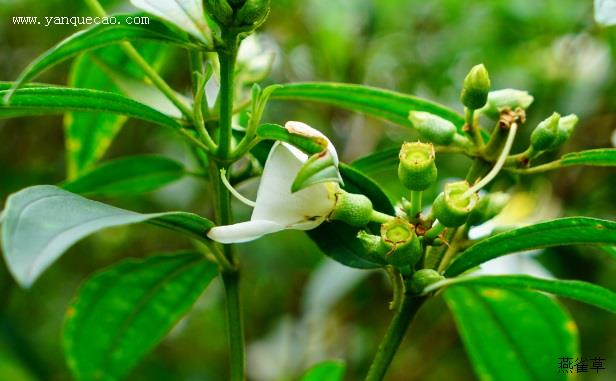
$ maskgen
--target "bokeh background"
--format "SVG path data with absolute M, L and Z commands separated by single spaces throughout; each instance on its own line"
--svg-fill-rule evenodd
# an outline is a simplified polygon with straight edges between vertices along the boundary
M 594 22 L 592 0 L 276 0 L 258 41 L 276 57 L 268 83 L 313 80 L 368 84 L 422 96 L 461 110 L 458 99 L 462 79 L 470 67 L 483 61 L 491 75 L 493 88 L 511 87 L 528 90 L 535 98 L 517 150 L 524 150 L 531 127 L 554 111 L 577 114 L 582 121 L 564 151 L 616 146 L 616 27 L 602 29 Z M 244 281 L 243 286 L 250 377 L 255 380 L 296 380 L 309 365 L 322 359 L 341 358 L 348 362 L 347 380 L 358 380 L 365 373 L 391 315 L 387 308 L 391 290 L 383 273 L 348 270 L 327 259 L 302 232 L 282 232 L 240 247 Z M 28 291 L 20 290 L 0 263 L 0 380 L 70 380 L 64 360 L 60 340 L 64 312 L 80 284 L 93 272 L 126 257 L 139 257 L 191 247 L 191 242 L 154 227 L 140 225 L 107 230 L 79 242 Z M 221 285 L 215 282 L 157 349 L 130 375 L 129 380 L 226 380 L 226 338 Z M 558 216 L 585 215 L 613 219 L 616 215 L 616 175 L 613 170 L 597 168 L 571 168 L 555 173 L 521 179 L 515 186 L 514 206 L 500 219 L 511 224 Z M 0 120 L 0 203 L 13 192 L 30 185 L 59 183 L 66 177 L 61 116 Z M 471 367 L 444 303 L 438 298 L 431 301 L 417 319 L 392 366 L 388 380 L 474 380 Z M 12 16 L 56 16 L 91 15 L 82 2 L 61 0 L 0 0 L 0 81 L 13 81 L 30 60 L 79 28 L 71 26 L 21 26 L 10 23 Z M 347 163 L 380 148 L 394 147 L 414 137 L 412 132 L 383 122 L 325 106 L 271 102 L 264 119 L 271 121 L 301 120 L 328 133 Z M 591 247 L 569 247 L 547 250 L 536 257 L 554 276 L 591 281 L 616 290 L 616 255 Z M 616 318 L 604 311 L 573 302 L 563 301 L 579 325 L 582 354 L 606 358 L 606 372 L 582 375 L 581 380 L 616 380 Z M 102 201 L 137 211 L 187 210 L 211 215 L 206 182 L 196 179 L 186 179 L 163 189 L 140 196 L 106 199 Z M 104 159 L 139 153 L 159 153 L 194 165 L 182 141 L 170 132 L 142 122 L 128 121 Z M 189 93 L 187 62 L 184 52 L 170 49 L 162 72 L 175 89 Z M 470 162 L 459 156 L 443 155 L 438 158 L 440 179 L 463 176 Z M 70 62 L 62 63 L 39 78 L 42 82 L 66 84 Z M 402 194 L 393 169 L 377 176 L 392 194 Z M 110 12 L 131 9 L 120 1 L 102 1 Z M 250 211 L 238 204 L 236 218 L 247 218 Z M 254 192 L 254 180 L 239 185 L 245 193 Z M 545 371 L 556 373 L 559 353 L 554 353 L 554 368 Z

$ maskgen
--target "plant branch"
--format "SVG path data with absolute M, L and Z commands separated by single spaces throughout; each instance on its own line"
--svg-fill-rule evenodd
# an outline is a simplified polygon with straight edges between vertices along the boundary
M 420 307 L 426 299 L 425 297 L 418 298 L 405 295 L 399 310 L 395 313 L 393 318 L 380 345 L 366 377 L 365 381 L 382 381 L 403 339 L 408 328 Z
M 157 88 L 177 107 L 188 120 L 192 122 L 193 118 L 192 112 L 189 106 L 184 103 L 176 94 L 175 92 L 156 71 L 150 65 L 134 47 L 130 42 L 122 42 L 120 45 L 125 54 L 135 62 L 143 71 Z M 97 0 L 84 0 L 89 7 L 97 16 L 106 17 L 107 13 Z
M 234 84 L 235 66 L 238 44 L 236 35 L 231 34 L 224 37 L 226 49 L 219 51 L 220 73 L 220 97 L 219 126 L 219 138 L 217 156 L 221 159 L 227 159 L 231 146 L 232 121 L 234 94 Z

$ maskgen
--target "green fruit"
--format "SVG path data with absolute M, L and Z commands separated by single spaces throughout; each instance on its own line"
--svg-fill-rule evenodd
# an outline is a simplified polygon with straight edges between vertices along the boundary
M 402 184 L 408 189 L 416 191 L 423 191 L 433 184 L 437 178 L 437 169 L 435 163 L 435 153 L 433 145 L 429 143 L 423 143 L 419 142 L 411 143 L 408 142 L 403 144 L 399 156 L 400 161 L 398 169 L 398 177 Z
M 387 256 L 387 261 L 393 266 L 398 267 L 413 266 L 420 260 L 422 253 L 421 244 L 415 232 L 415 227 L 406 220 L 400 218 L 396 218 L 381 225 L 381 237 L 382 241 L 389 249 Z
M 341 190 L 336 193 L 336 201 L 334 209 L 329 217 L 329 219 L 342 221 L 354 227 L 361 227 L 366 225 L 372 220 L 373 207 L 372 202 L 365 195 L 349 193 L 343 190 Z
M 464 224 L 475 207 L 480 197 L 475 193 L 467 196 L 465 193 L 469 188 L 469 184 L 465 181 L 461 181 L 447 184 L 444 190 L 435 200 L 433 204 L 433 213 L 440 223 L 447 227 L 457 227 Z

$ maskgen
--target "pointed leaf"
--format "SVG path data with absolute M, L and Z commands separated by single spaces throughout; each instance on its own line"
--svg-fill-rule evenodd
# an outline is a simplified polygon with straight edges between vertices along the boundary
M 0 118 L 34 115 L 61 114 L 70 111 L 90 111 L 110 113 L 128 116 L 177 129 L 181 128 L 180 124 L 168 116 L 122 95 L 95 90 L 54 87 L 28 87 L 16 91 L 11 100 L 11 105 L 0 105 Z M 0 82 L 0 97 L 7 95 L 9 84 Z
M 344 377 L 345 369 L 346 367 L 344 361 L 336 361 L 333 360 L 329 361 L 325 361 L 317 364 L 310 368 L 302 378 L 301 381 L 342 381 Z
M 114 15 L 117 24 L 99 24 L 70 36 L 53 47 L 34 60 L 21 74 L 15 83 L 13 90 L 21 87 L 25 83 L 52 66 L 57 64 L 79 53 L 98 48 L 111 44 L 127 41 L 146 40 L 158 41 L 195 49 L 202 48 L 197 42 L 184 33 L 170 28 L 164 23 L 151 18 L 148 25 L 137 25 L 127 22 L 127 18 L 143 17 L 143 14 Z
M 400 93 L 367 86 L 350 84 L 334 83 L 307 82 L 281 85 L 272 92 L 271 99 L 313 101 L 332 105 L 380 118 L 405 127 L 413 127 L 408 117 L 410 111 L 425 111 L 451 121 L 461 134 L 464 123 L 463 117 L 456 112 L 446 107 L 430 101 Z
M 182 164 L 164 157 L 143 155 L 127 157 L 105 162 L 75 179 L 66 183 L 62 184 L 62 188 L 71 192 L 86 195 L 100 195 L 113 196 L 127 194 L 137 194 L 151 191 L 176 181 L 183 177 L 186 172 Z
M 464 251 L 445 271 L 445 277 L 452 277 L 460 274 L 482 263 L 500 256 L 521 251 L 556 246 L 582 244 L 616 244 L 616 222 L 586 217 L 568 217 L 540 223 L 516 229 L 495 235 L 479 242 Z
M 66 114 L 64 120 L 65 140 L 66 144 L 67 178 L 72 180 L 84 171 L 92 168 L 103 156 L 127 119 L 125 116 L 95 112 L 72 112 Z M 69 78 L 68 85 L 73 88 L 86 88 L 123 94 L 146 105 L 150 105 L 134 94 L 126 92 L 126 88 L 122 85 L 130 81 L 133 86 L 137 83 L 147 85 L 144 81 L 145 75 L 140 68 L 125 55 L 119 45 L 105 47 L 96 51 L 83 54 L 73 61 Z M 155 69 L 166 55 L 168 50 L 156 43 L 143 43 L 135 48 Z M 113 77 L 112 73 L 121 73 Z M 176 117 L 177 113 L 170 116 Z
M 2 226 L 2 247 L 5 259 L 9 269 L 21 287 L 30 287 L 38 277 L 74 243 L 94 232 L 110 227 L 145 222 L 175 230 L 197 239 L 206 240 L 205 232 L 214 225 L 210 221 L 190 213 L 176 212 L 141 214 L 87 199 L 54 186 L 42 185 L 27 188 L 9 196 L 5 208 L 5 219 Z
M 587 166 L 610 167 L 616 167 L 616 148 L 603 148 L 601 149 L 597 149 L 568 153 L 564 155 L 558 160 L 544 164 L 524 169 L 512 169 L 513 172 L 525 174 L 539 173 L 547 171 L 560 169 L 565 167 L 574 166 Z
M 455 285 L 444 291 L 444 298 L 453 315 L 461 337 L 478 379 L 482 381 L 495 380 L 528 380 L 545 381 L 568 380 L 568 374 L 558 372 L 558 357 L 576 357 L 578 353 L 577 327 L 570 317 L 554 299 L 536 292 L 465 285 Z
M 217 266 L 206 260 L 202 254 L 186 252 L 170 255 L 162 255 L 139 260 L 129 259 L 96 273 L 80 289 L 75 300 L 67 311 L 63 340 L 64 348 L 68 364 L 76 379 L 80 381 L 114 381 L 124 379 L 139 361 L 156 346 L 177 322 L 190 308 L 217 274 Z
M 597 285 L 583 281 L 571 280 L 544 279 L 523 275 L 500 275 L 498 276 L 478 276 L 458 277 L 445 280 L 434 284 L 427 288 L 424 292 L 431 292 L 435 290 L 454 285 L 461 284 L 475 286 L 541 291 L 587 303 L 616 314 L 616 293 Z

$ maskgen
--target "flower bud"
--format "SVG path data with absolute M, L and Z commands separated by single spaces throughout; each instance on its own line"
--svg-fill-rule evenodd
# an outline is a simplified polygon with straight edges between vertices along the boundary
M 398 169 L 398 176 L 402 184 L 408 189 L 416 191 L 421 191 L 426 189 L 436 181 L 437 175 L 437 169 L 435 163 L 435 153 L 433 145 L 429 143 L 413 142 L 405 142 L 402 147 L 399 156 L 400 161 Z
M 465 197 L 465 193 L 469 188 L 469 183 L 463 180 L 458 182 L 450 183 L 446 184 L 444 190 L 435 200 L 433 204 L 433 213 L 440 223 L 447 227 L 458 227 L 465 223 L 469 215 L 477 204 L 479 196 L 475 193 Z
M 558 125 L 558 130 L 556 138 L 548 150 L 555 150 L 560 148 L 571 136 L 579 120 L 579 118 L 575 114 L 571 114 L 560 118 Z
M 491 84 L 488 72 L 483 64 L 480 64 L 473 67 L 465 78 L 463 84 L 463 86 L 460 98 L 463 105 L 472 110 L 478 109 L 482 107 L 486 104 Z
M 501 212 L 510 200 L 510 195 L 503 192 L 495 192 L 482 197 L 481 197 L 476 206 L 470 214 L 466 224 L 473 226 L 479 225 L 493 218 Z
M 233 15 L 234 11 L 231 5 L 225 0 L 205 0 L 205 7 L 212 18 L 220 25 L 224 25 L 226 26 L 231 24 L 233 20 Z
M 354 227 L 361 227 L 366 225 L 371 221 L 373 209 L 373 205 L 369 198 L 361 194 L 357 194 L 349 193 L 343 190 L 340 190 L 335 193 L 336 200 L 334 208 L 329 217 L 329 219 L 342 221 Z
M 436 271 L 432 269 L 421 269 L 414 273 L 410 281 L 409 290 L 414 294 L 421 294 L 426 287 L 437 282 L 445 279 L 445 277 L 440 274 Z
M 502 109 L 507 108 L 514 110 L 518 107 L 524 109 L 528 108 L 534 99 L 528 92 L 514 89 L 503 89 L 501 90 L 493 91 L 489 93 L 486 105 L 480 110 L 483 114 L 493 119 L 498 119 Z
M 445 119 L 427 112 L 417 111 L 411 111 L 409 114 L 409 120 L 418 131 L 422 139 L 439 145 L 449 145 L 453 140 L 456 133 L 456 128 L 454 124 Z
M 247 0 L 243 6 L 240 9 L 237 14 L 236 20 L 239 25 L 246 26 L 251 26 L 257 24 L 257 25 L 262 23 L 268 15 L 270 11 L 269 0 Z
M 218 24 L 222 26 L 239 28 L 241 30 L 250 30 L 261 24 L 269 14 L 270 8 L 269 0 L 204 0 L 207 11 Z
M 533 131 L 530 138 L 530 143 L 533 150 L 537 152 L 546 150 L 553 145 L 557 138 L 558 130 L 558 126 L 560 118 L 559 114 L 555 112 L 551 116 L 539 123 L 537 127 Z
M 414 226 L 405 220 L 400 218 L 395 218 L 381 225 L 381 238 L 385 246 L 389 248 L 387 255 L 387 259 L 390 264 L 397 267 L 412 266 L 418 262 L 421 256 L 421 244 L 415 232 Z

